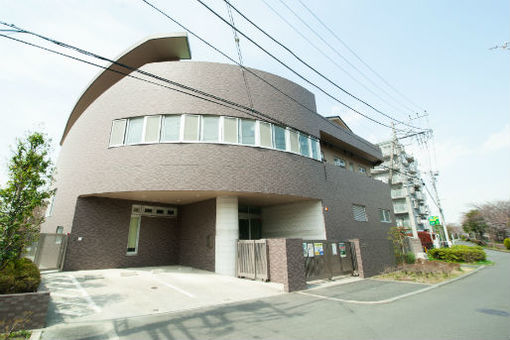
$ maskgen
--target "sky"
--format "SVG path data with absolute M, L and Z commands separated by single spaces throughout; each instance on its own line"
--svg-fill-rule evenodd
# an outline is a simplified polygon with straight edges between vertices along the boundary
M 344 103 L 389 127 L 392 120 L 339 90 L 339 86 L 387 115 L 407 124 L 433 130 L 433 137 L 425 145 L 412 138 L 404 139 L 408 151 L 414 154 L 427 183 L 429 170 L 439 171 L 438 192 L 447 223 L 459 223 L 463 214 L 476 203 L 510 199 L 510 50 L 490 48 L 510 40 L 510 2 L 506 0 L 420 0 L 353 1 L 333 0 L 303 1 L 312 12 L 334 33 L 336 38 L 314 18 L 298 0 L 230 0 L 236 8 L 332 81 L 335 86 L 309 69 L 258 31 L 234 12 L 233 16 L 236 27 L 255 40 L 294 70 L 336 98 L 330 98 L 265 54 L 243 36 L 239 36 L 244 65 L 280 75 L 294 81 L 315 93 L 318 112 L 326 116 L 340 115 L 354 132 L 375 144 L 391 138 L 391 129 L 364 118 L 340 103 Z M 77 100 L 99 69 L 0 37 L 0 186 L 7 180 L 6 164 L 16 139 L 28 131 L 44 130 L 54 142 L 53 158 L 58 158 L 59 142 L 68 117 Z M 114 59 L 139 41 L 150 35 L 185 31 L 140 0 L 65 0 L 27 1 L 0 0 L 0 20 Z M 157 6 L 233 58 L 237 58 L 232 29 L 195 0 L 174 2 L 150 0 Z M 192 60 L 203 61 L 230 62 L 190 35 Z M 202 0 L 209 6 L 228 20 L 227 4 L 222 0 Z M 69 52 L 34 37 L 12 32 L 0 32 L 16 38 Z M 435 204 L 429 200 L 432 213 L 437 214 Z M 408 127 L 397 123 L 396 128 L 403 130 Z

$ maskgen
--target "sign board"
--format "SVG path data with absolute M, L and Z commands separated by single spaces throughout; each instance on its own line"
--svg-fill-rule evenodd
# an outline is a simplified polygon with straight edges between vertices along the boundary
M 314 243 L 314 252 L 316 256 L 324 255 L 323 243 Z
M 344 257 L 348 256 L 346 254 L 346 248 L 345 243 L 338 243 L 339 253 L 340 253 L 340 257 Z
M 308 257 L 314 257 L 314 247 L 313 243 L 308 243 L 307 245 L 308 253 Z
M 432 216 L 428 218 L 429 223 L 431 226 L 440 225 L 439 217 L 437 216 Z
M 332 255 L 336 255 L 338 254 L 337 250 L 337 246 L 336 243 L 332 243 L 331 245 L 332 251 Z

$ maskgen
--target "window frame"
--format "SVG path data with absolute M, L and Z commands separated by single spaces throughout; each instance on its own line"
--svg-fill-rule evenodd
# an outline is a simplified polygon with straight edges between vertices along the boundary
M 116 147 L 125 145 L 126 129 L 127 131 L 128 120 L 127 118 L 123 118 L 121 119 L 114 119 L 112 122 L 110 133 L 109 147 Z M 113 131 L 114 129 L 115 122 L 119 122 L 122 121 L 124 122 L 124 126 L 122 136 L 122 140 L 121 144 L 112 144 Z
M 185 143 L 201 143 L 204 142 L 200 140 L 201 124 L 201 116 L 203 115 L 197 114 L 182 114 L 181 117 L 181 125 L 180 138 L 180 142 Z M 185 139 L 186 125 L 186 117 L 197 117 L 198 119 L 197 127 L 196 132 L 197 136 L 196 140 L 189 139 Z
M 128 237 L 126 251 L 126 256 L 134 256 L 138 255 L 139 245 L 139 235 L 140 233 L 142 216 L 138 214 L 132 214 L 130 218 L 130 221 L 128 229 Z M 129 235 L 131 223 L 132 218 L 134 217 L 138 217 L 138 222 L 136 238 L 136 242 L 135 251 L 129 251 Z
M 141 144 L 154 144 L 159 143 L 161 138 L 162 120 L 162 115 L 150 115 L 148 116 L 144 116 L 144 120 L 142 132 L 142 140 Z M 148 119 L 153 117 L 157 117 L 159 118 L 158 122 L 158 126 L 157 137 L 156 141 L 146 141 L 147 127 L 147 122 L 150 120 Z
M 359 222 L 368 222 L 368 215 L 366 210 L 366 206 L 364 205 L 353 203 L 352 205 L 352 209 L 353 217 L 354 221 Z M 365 219 L 363 220 L 357 219 L 356 216 L 355 211 L 355 207 L 358 207 L 363 208 L 363 212 Z
M 383 209 L 381 208 L 379 209 L 380 213 L 380 222 L 385 223 L 392 223 L 391 219 L 391 215 L 389 210 L 387 209 Z
M 159 143 L 182 143 L 183 123 L 183 121 L 182 114 L 163 114 L 161 119 L 160 130 L 160 138 Z M 179 121 L 179 126 L 177 138 L 176 140 L 162 140 L 163 136 L 164 126 L 166 126 L 166 118 L 169 117 L 177 117 Z
M 221 134 L 222 130 L 221 128 L 222 124 L 221 116 L 213 115 L 200 115 L 200 132 L 199 141 L 205 143 L 211 143 L 216 144 L 221 142 L 222 136 Z M 217 139 L 215 140 L 204 140 L 204 132 L 205 124 L 204 120 L 207 118 L 216 118 L 217 120 Z
M 146 144 L 142 141 L 144 140 L 145 128 L 145 124 L 146 116 L 137 116 L 135 117 L 131 117 L 127 119 L 127 124 L 125 129 L 124 140 L 124 144 L 122 145 L 133 145 Z M 131 124 L 131 122 L 135 120 L 135 119 L 139 119 L 141 118 L 142 120 L 142 128 L 141 132 L 140 141 L 136 142 L 128 143 L 127 140 L 129 128 Z
M 221 128 L 221 141 L 220 143 L 232 145 L 239 145 L 239 118 L 237 117 L 221 116 L 221 124 L 220 122 Z M 225 139 L 225 130 L 226 132 L 225 125 L 225 121 L 227 120 L 234 120 L 235 122 L 234 127 L 235 125 L 235 136 L 236 140 L 235 142 L 227 141 Z
M 334 165 L 341 168 L 346 169 L 346 161 L 342 158 L 338 156 L 335 156 L 334 159 Z M 337 163 L 338 160 L 338 165 Z

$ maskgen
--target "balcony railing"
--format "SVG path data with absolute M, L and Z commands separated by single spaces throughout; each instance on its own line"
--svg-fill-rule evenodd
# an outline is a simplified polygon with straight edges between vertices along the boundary
M 399 213 L 406 213 L 408 212 L 407 205 L 403 205 L 397 204 L 399 205 L 394 205 L 394 213 L 398 214 Z
M 406 197 L 406 193 L 405 190 L 401 189 L 395 189 L 391 190 L 391 197 L 394 199 L 398 198 L 402 198 Z

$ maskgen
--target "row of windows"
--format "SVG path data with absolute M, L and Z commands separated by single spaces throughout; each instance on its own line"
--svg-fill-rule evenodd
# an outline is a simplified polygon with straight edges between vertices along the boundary
M 337 157 L 335 157 L 334 160 L 334 165 L 345 169 L 346 167 L 346 162 L 343 158 Z M 367 168 L 362 166 L 358 165 L 358 172 L 363 174 L 367 174 Z M 354 164 L 353 162 L 349 162 L 349 170 L 354 172 Z
M 354 220 L 362 222 L 366 222 L 369 220 L 368 219 L 365 206 L 356 204 L 353 204 L 352 208 Z M 391 218 L 390 211 L 386 209 L 379 209 L 379 214 L 380 222 L 391 223 Z
M 148 143 L 197 142 L 235 144 L 268 148 L 294 153 L 321 161 L 320 142 L 311 136 L 283 127 L 263 121 L 222 116 L 183 114 L 181 115 L 157 115 L 114 120 L 111 131 L 110 146 L 118 146 Z

